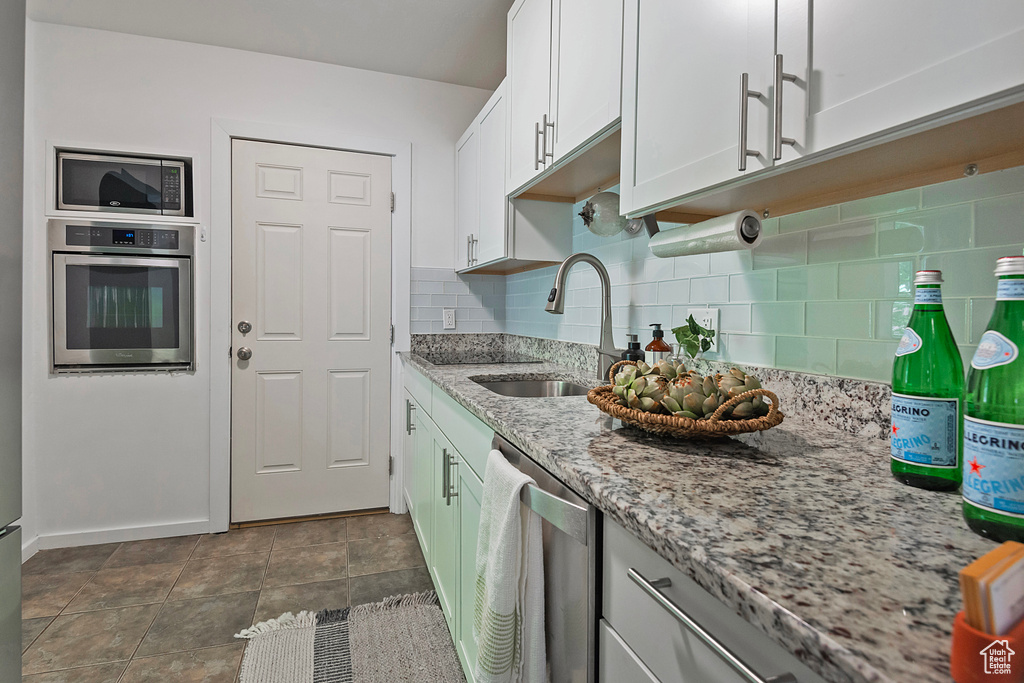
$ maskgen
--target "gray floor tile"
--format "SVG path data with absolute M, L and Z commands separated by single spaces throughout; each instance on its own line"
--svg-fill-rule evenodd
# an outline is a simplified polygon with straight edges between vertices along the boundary
M 94 574 L 83 572 L 72 574 L 30 574 L 22 577 L 22 619 L 28 619 L 49 616 L 55 616 L 62 611 Z
M 53 617 L 40 617 L 42 618 L 26 619 L 22 619 L 22 652 L 24 652 L 46 627 L 53 621 Z
M 352 606 L 369 603 L 379 602 L 390 596 L 417 593 L 434 589 L 432 580 L 426 567 L 417 568 L 350 577 L 350 594 Z
M 208 558 L 194 558 L 187 563 L 168 600 L 179 600 L 233 593 L 257 591 L 261 588 L 270 553 L 255 553 L 251 554 Z
M 59 671 L 23 676 L 22 683 L 116 683 L 128 664 L 128 660 L 114 663 L 78 668 L 66 669 Z
M 232 683 L 236 677 L 245 645 L 239 641 L 234 644 L 211 648 L 133 659 L 120 683 Z
M 252 621 L 259 594 L 259 592 L 240 593 L 165 603 L 135 655 L 139 657 L 185 651 L 235 643 L 234 634 L 252 625 Z
M 340 579 L 347 577 L 347 543 L 338 543 L 276 550 L 271 555 L 270 563 L 263 586 L 280 586 Z
M 277 533 L 274 543 L 274 548 L 298 547 L 343 542 L 347 542 L 347 519 L 342 519 L 319 520 L 279 525 L 277 529 Z
M 118 548 L 120 543 L 105 544 L 46 550 L 39 551 L 22 565 L 22 575 L 47 574 L 65 574 L 96 571 Z
M 348 537 L 350 541 L 385 536 L 413 533 L 413 527 L 410 515 L 406 514 L 399 515 L 388 513 L 359 516 L 350 518 L 348 526 Z
M 160 605 L 146 605 L 60 616 L 36 639 L 23 656 L 23 673 L 32 674 L 79 666 L 85 666 L 126 660 L 130 658 L 160 609 Z
M 277 618 L 288 611 L 297 614 L 301 611 L 318 611 L 324 609 L 340 609 L 349 605 L 347 579 L 266 588 L 261 591 L 254 622 L 259 622 Z
M 219 534 L 210 534 L 202 536 L 193 556 L 197 558 L 243 554 L 259 552 L 270 552 L 278 526 L 264 526 L 233 530 Z
M 426 566 L 417 538 L 413 533 L 396 536 L 385 536 L 377 538 L 350 541 L 349 546 L 350 559 L 349 566 L 350 576 L 354 576 Z
M 127 542 L 121 545 L 105 564 L 103 568 L 112 568 L 150 564 L 160 564 L 184 562 L 188 560 L 200 537 L 194 535 L 187 536 Z
M 152 564 L 104 569 L 96 573 L 64 611 L 68 613 L 89 611 L 144 604 L 161 603 L 166 599 L 185 564 L 180 562 L 169 564 Z

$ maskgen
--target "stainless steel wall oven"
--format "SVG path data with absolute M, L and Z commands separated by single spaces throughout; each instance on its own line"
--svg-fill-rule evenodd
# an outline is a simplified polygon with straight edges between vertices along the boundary
M 188 225 L 124 223 L 96 221 L 50 220 L 48 226 L 51 278 L 52 370 L 58 372 L 194 369 L 194 311 L 193 282 L 194 226 Z

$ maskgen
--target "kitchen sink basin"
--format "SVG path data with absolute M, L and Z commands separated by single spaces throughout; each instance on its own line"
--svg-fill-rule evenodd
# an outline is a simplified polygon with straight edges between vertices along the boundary
M 589 388 L 572 382 L 561 380 L 537 379 L 509 380 L 496 380 L 474 379 L 475 382 L 495 393 L 506 396 L 515 397 L 547 397 L 578 396 L 587 395 Z

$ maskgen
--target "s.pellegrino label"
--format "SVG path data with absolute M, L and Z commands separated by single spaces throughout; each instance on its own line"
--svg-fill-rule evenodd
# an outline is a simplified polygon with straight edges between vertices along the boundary
M 1016 344 L 998 331 L 989 330 L 982 335 L 971 363 L 972 367 L 981 370 L 1009 364 L 1016 360 L 1019 354 L 1019 350 Z
M 1020 279 L 1008 279 L 999 281 L 997 287 L 997 299 L 1002 300 L 1024 300 L 1024 280 Z
M 896 460 L 924 467 L 954 469 L 958 468 L 959 416 L 960 400 L 954 399 L 921 397 L 892 393 L 891 457 Z
M 908 326 L 904 331 L 896 350 L 896 357 L 904 356 L 920 350 L 923 346 L 923 342 L 920 336 Z
M 941 289 L 937 287 L 931 288 L 917 287 L 915 294 L 915 304 L 942 304 L 942 298 Z
M 1024 426 L 987 421 L 966 416 L 964 427 L 963 496 L 966 501 L 982 509 L 1013 517 L 1024 519 Z

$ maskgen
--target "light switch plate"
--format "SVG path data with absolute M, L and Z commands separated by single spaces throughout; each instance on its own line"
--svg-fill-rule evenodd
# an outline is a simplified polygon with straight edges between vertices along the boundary
M 443 311 L 443 329 L 448 330 L 452 330 L 456 329 L 455 309 L 444 308 Z
M 695 321 L 701 326 L 705 328 L 716 332 L 711 345 L 709 352 L 718 352 L 719 325 L 720 313 L 719 308 L 701 308 L 699 309 L 687 309 L 688 316 L 692 315 Z

